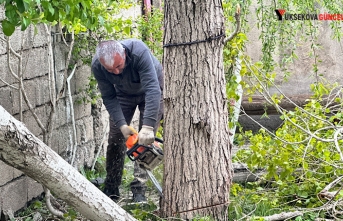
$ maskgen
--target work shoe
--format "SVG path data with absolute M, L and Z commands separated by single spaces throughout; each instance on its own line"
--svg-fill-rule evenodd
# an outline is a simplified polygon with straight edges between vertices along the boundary
M 145 196 L 143 195 L 145 194 L 141 194 L 137 193 L 139 194 L 134 194 L 133 197 L 133 201 L 137 203 L 147 203 L 147 200 Z
M 104 183 L 104 179 L 103 179 L 99 177 L 98 178 L 90 180 L 91 183 L 97 187 L 100 188 L 100 186 Z
M 119 189 L 118 187 L 110 188 L 105 187 L 103 191 L 104 195 L 105 194 L 115 202 L 117 202 L 119 200 L 120 196 Z

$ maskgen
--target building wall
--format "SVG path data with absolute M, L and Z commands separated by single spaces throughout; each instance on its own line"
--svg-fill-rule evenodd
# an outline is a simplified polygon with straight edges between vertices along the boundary
M 87 86 L 89 82 L 88 78 L 91 74 L 90 67 L 79 62 L 71 82 L 71 92 L 73 104 L 77 138 L 78 143 L 75 160 L 73 166 L 77 169 L 84 166 L 91 167 L 98 151 L 102 156 L 106 152 L 108 128 L 108 114 L 100 99 L 96 104 L 75 102 L 85 95 L 83 91 Z M 14 50 L 23 57 L 23 84 L 29 100 L 35 112 L 45 127 L 48 122 L 51 111 L 49 91 L 48 62 L 48 53 L 47 34 L 43 26 L 38 26 L 35 34 L 35 27 L 29 26 L 27 30 L 22 31 L 18 28 L 10 38 L 10 43 Z M 26 206 L 28 202 L 42 194 L 43 190 L 41 185 L 25 175 L 20 171 L 0 161 L 0 220 L 6 219 L 7 214 L 18 211 Z M 70 163 L 72 158 L 73 144 L 72 138 L 73 134 L 71 116 L 71 106 L 65 92 L 57 104 L 50 147 Z M 19 111 L 19 92 L 11 86 L 18 87 L 18 81 L 10 73 L 7 60 L 7 43 L 0 39 L 0 105 L 20 121 Z M 56 79 L 55 86 L 58 92 L 62 88 L 64 80 L 63 75 L 66 68 L 66 63 L 68 48 L 62 40 L 60 34 L 53 30 L 52 34 L 53 40 L 54 67 Z M 23 100 L 23 117 L 22 121 L 33 134 L 43 140 L 42 131 Z M 132 8 L 123 12 L 124 17 L 137 17 L 141 13 L 140 6 L 136 5 Z M 137 130 L 139 113 L 138 111 L 133 118 L 132 124 Z M 16 70 L 17 61 L 12 54 L 10 64 L 13 70 Z M 4 7 L 0 4 L 0 22 L 5 18 Z M 0 38 L 6 38 L 0 28 Z M 69 75 L 72 70 L 67 70 Z
M 301 106 L 312 94 L 310 87 L 311 84 L 317 81 L 313 66 L 315 58 L 311 53 L 311 40 L 301 41 L 299 39 L 294 43 L 297 45 L 290 45 L 290 47 L 295 46 L 296 48 L 295 52 L 298 57 L 293 63 L 289 64 L 288 69 L 292 74 L 284 81 L 285 72 L 277 68 L 275 71 L 277 75 L 275 82 L 278 88 L 295 103 Z M 318 38 L 314 41 L 319 44 L 316 50 L 318 69 L 318 74 L 327 80 L 332 83 L 337 82 L 343 84 L 342 72 L 343 68 L 343 50 L 340 43 L 332 38 L 333 32 L 330 26 L 331 21 L 313 21 L 318 27 Z M 261 118 L 265 110 L 266 104 L 265 99 L 261 96 L 257 94 L 253 98 L 252 102 L 248 102 L 248 96 L 243 96 L 242 105 L 246 112 L 254 119 L 271 130 L 277 129 L 282 123 L 276 111 L 272 106 L 268 106 L 267 112 L 270 118 Z M 257 1 L 252 1 L 249 11 L 248 21 L 250 29 L 248 33 L 246 33 L 249 40 L 246 46 L 247 53 L 251 58 L 254 63 L 262 58 L 262 42 L 260 38 L 261 30 L 257 25 L 258 19 L 256 14 L 258 6 Z M 239 119 L 240 123 L 244 126 L 246 130 L 250 130 L 257 131 L 260 127 L 248 117 L 243 115 Z M 283 53 L 287 53 L 287 49 L 283 48 L 279 45 L 276 45 L 275 53 L 272 55 L 279 64 L 283 58 Z M 287 109 L 293 109 L 295 106 L 285 100 L 280 105 Z M 269 91 L 272 94 L 281 94 L 276 87 L 271 87 Z M 297 23 L 298 24 L 306 21 L 291 21 L 288 20 L 279 22 Z M 328 12 L 321 9 L 321 13 Z M 271 1 L 265 1 L 265 5 Z M 274 18 L 277 19 L 276 13 Z M 275 4 L 271 2 L 270 4 Z
M 37 26 L 37 34 L 31 25 L 26 31 L 16 30 L 10 38 L 10 44 L 17 53 L 21 55 L 23 64 L 23 84 L 28 98 L 35 112 L 46 128 L 51 110 L 48 81 L 49 83 L 48 72 L 49 68 L 48 59 L 47 34 L 54 34 L 46 32 L 43 26 Z M 88 83 L 88 77 L 91 73 L 89 66 L 79 64 L 71 81 L 71 92 L 73 100 L 77 138 L 78 143 L 74 166 L 77 169 L 84 166 L 90 167 L 94 159 L 95 153 L 98 148 L 102 138 L 103 124 L 101 113 L 104 112 L 101 105 L 79 104 L 76 100 L 80 99 L 83 95 L 80 91 L 85 88 Z M 5 214 L 10 210 L 14 212 L 24 207 L 27 202 L 38 196 L 44 191 L 40 184 L 26 176 L 20 171 L 0 161 L 0 212 Z M 53 120 L 54 124 L 50 147 L 70 163 L 73 148 L 72 139 L 71 109 L 65 92 L 62 97 L 58 102 Z M 7 58 L 8 54 L 6 42 L 2 41 L 5 37 L 0 29 L 0 105 L 16 118 L 20 120 L 19 111 L 19 95 L 18 90 L 11 87 L 18 87 L 18 81 L 12 75 L 9 68 Z M 61 40 L 60 35 L 53 35 L 54 39 L 53 49 L 54 53 L 56 82 L 55 87 L 60 90 L 62 85 L 68 48 Z M 42 131 L 23 100 L 22 110 L 23 116 L 22 121 L 33 134 L 42 139 Z M 17 71 L 18 60 L 11 53 L 10 58 L 10 64 L 13 71 Z M 0 5 L 0 20 L 4 19 L 4 9 Z

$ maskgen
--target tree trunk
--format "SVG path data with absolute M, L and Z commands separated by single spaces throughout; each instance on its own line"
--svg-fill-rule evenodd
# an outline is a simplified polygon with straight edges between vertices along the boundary
M 20 170 L 30 177 L 43 185 L 52 191 L 60 198 L 73 207 L 88 219 L 96 221 L 107 220 L 136 220 L 104 194 L 55 152 L 36 137 L 20 122 L 14 118 L 0 105 L 0 159 L 7 164 Z
M 164 71 L 165 75 L 164 151 L 165 155 L 164 166 L 164 181 L 163 196 L 161 208 L 162 216 L 167 217 L 174 216 L 187 219 L 197 216 L 211 216 L 216 220 L 228 220 L 227 211 L 229 200 L 229 186 L 232 176 L 228 122 L 227 101 L 226 97 L 222 55 L 224 35 L 225 34 L 221 0 L 195 0 L 193 1 L 165 1 Z

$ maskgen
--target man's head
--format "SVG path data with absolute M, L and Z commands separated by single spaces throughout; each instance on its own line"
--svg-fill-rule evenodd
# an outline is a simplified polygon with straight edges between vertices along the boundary
M 126 56 L 125 54 L 125 50 L 122 45 L 118 41 L 112 40 L 108 40 L 110 41 L 104 41 L 99 44 L 96 49 L 96 54 L 102 66 L 109 72 L 115 74 L 121 74 L 123 70 L 125 67 L 125 60 Z

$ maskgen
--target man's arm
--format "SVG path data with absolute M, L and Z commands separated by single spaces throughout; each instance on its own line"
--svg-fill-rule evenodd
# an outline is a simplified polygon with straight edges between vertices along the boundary
M 116 92 L 113 84 L 110 83 L 107 79 L 105 75 L 100 68 L 100 64 L 98 61 L 94 61 L 92 65 L 92 71 L 98 83 L 98 87 L 100 91 L 102 96 L 103 102 L 111 118 L 114 122 L 117 127 L 119 128 L 123 125 L 127 124 L 121 109 L 120 104 L 117 98 L 116 97 Z
M 152 56 L 147 46 L 143 51 L 138 62 L 137 67 L 140 76 L 142 87 L 145 91 L 145 109 L 143 117 L 143 125 L 154 127 L 156 123 L 158 114 L 160 101 L 161 97 L 161 92 L 156 71 Z

